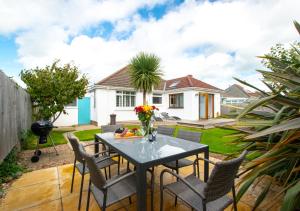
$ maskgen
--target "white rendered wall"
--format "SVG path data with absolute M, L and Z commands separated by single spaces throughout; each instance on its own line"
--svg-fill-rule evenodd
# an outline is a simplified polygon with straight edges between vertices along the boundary
M 64 114 L 62 113 L 60 116 L 54 123 L 55 126 L 68 126 L 77 125 L 78 123 L 78 107 L 76 106 L 77 107 L 73 106 L 75 107 L 66 107 L 65 110 L 68 113 Z
M 110 114 L 116 114 L 116 120 L 119 121 L 137 120 L 137 116 L 133 110 L 135 107 L 123 108 L 116 107 L 116 90 L 106 89 L 96 89 L 96 109 L 93 108 L 93 93 L 90 94 L 91 100 L 91 120 L 97 121 L 98 125 L 102 125 L 109 124 L 110 120 Z M 199 92 L 192 90 L 187 90 L 189 91 L 164 93 L 162 96 L 162 104 L 153 104 L 159 108 L 159 113 L 163 112 L 167 112 L 171 116 L 177 116 L 185 120 L 199 120 Z M 175 94 L 178 93 L 184 93 L 184 108 L 169 108 L 169 94 Z M 221 98 L 219 93 L 210 93 L 215 95 L 214 98 L 214 116 L 216 117 L 220 115 L 221 105 Z M 143 104 L 143 97 L 141 92 L 136 92 L 136 106 Z M 147 94 L 147 102 L 152 105 L 152 94 Z
M 110 114 L 116 114 L 116 121 L 118 121 L 137 120 L 137 117 L 134 111 L 134 107 L 128 107 L 122 108 L 116 107 L 116 90 L 102 89 L 97 89 L 96 94 L 97 112 L 96 110 L 97 121 L 98 125 L 102 125 L 109 124 L 110 120 Z M 136 96 L 136 105 L 142 105 L 143 101 L 142 93 L 137 91 Z
M 188 91 L 180 92 L 176 92 L 168 93 L 164 95 L 165 101 L 165 107 L 166 111 L 169 115 L 170 116 L 176 116 L 182 119 L 187 120 L 198 120 L 198 114 L 199 110 L 198 105 L 198 96 L 196 91 L 190 90 Z M 184 108 L 169 108 L 169 94 L 176 94 L 179 93 L 183 93 L 184 95 Z
M 91 121 L 97 121 L 97 110 L 94 104 L 97 104 L 94 102 L 95 94 L 96 90 L 94 90 L 90 92 L 86 95 L 89 97 L 90 97 L 90 115 Z
M 220 93 L 215 93 L 214 98 L 214 117 L 217 117 L 221 115 L 221 97 Z

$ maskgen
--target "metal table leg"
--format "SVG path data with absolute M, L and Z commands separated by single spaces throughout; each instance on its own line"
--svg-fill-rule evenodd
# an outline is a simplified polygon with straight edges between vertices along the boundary
M 140 165 L 139 165 L 137 166 L 136 167 L 137 187 L 137 210 L 140 211 L 146 211 L 147 209 L 147 182 L 146 173 L 147 169 Z
M 204 182 L 207 182 L 209 175 L 209 162 L 205 161 L 204 162 Z M 208 160 L 209 160 L 209 148 L 208 146 L 204 152 L 204 158 Z

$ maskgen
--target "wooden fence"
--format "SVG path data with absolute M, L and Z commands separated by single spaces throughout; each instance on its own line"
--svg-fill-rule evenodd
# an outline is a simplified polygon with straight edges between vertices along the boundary
M 8 77 L 0 70 L 0 164 L 11 150 L 15 146 L 19 143 L 21 136 L 22 132 L 30 128 L 32 120 L 32 109 L 30 97 L 26 91 L 20 87 L 12 80 Z

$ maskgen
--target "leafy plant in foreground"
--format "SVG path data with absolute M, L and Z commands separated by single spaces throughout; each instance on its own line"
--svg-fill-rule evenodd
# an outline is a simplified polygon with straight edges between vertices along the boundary
M 0 184 L 4 182 L 8 182 L 9 180 L 13 178 L 17 178 L 21 174 L 24 169 L 24 168 L 17 163 L 17 152 L 18 152 L 17 148 L 13 148 L 0 165 Z
M 269 91 L 262 90 L 244 81 L 237 79 L 240 82 L 256 90 L 261 93 L 262 97 L 254 102 L 250 103 L 237 117 L 240 125 L 252 127 L 252 130 L 241 139 L 246 144 L 246 148 L 252 153 L 260 155 L 245 165 L 242 174 L 242 179 L 237 197 L 240 199 L 248 189 L 257 179 L 267 175 L 272 177 L 272 179 L 261 192 L 255 203 L 254 209 L 256 209 L 266 196 L 270 188 L 273 183 L 279 184 L 283 187 L 282 191 L 273 196 L 275 199 L 284 193 L 284 198 L 281 210 L 287 211 L 291 211 L 299 207 L 300 203 L 300 109 L 300 45 L 291 45 L 291 49 L 285 49 L 281 46 L 273 49 L 270 54 L 261 57 L 269 70 L 258 70 L 263 76 L 262 82 L 268 87 Z M 259 107 L 263 107 L 268 110 L 254 114 L 250 112 Z M 300 35 L 300 25 L 296 22 L 294 22 L 296 28 Z

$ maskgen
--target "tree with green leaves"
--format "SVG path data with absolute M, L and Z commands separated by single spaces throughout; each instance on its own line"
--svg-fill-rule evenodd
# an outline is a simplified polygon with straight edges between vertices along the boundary
M 86 93 L 87 89 L 88 81 L 85 75 L 81 75 L 77 67 L 71 64 L 59 65 L 59 60 L 55 60 L 52 65 L 41 68 L 37 67 L 33 69 L 26 70 L 22 70 L 20 74 L 22 81 L 26 84 L 27 88 L 27 92 L 30 94 L 33 105 L 34 117 L 37 119 L 41 119 L 48 120 L 52 119 L 52 122 L 56 121 L 61 114 L 62 113 L 66 113 L 64 106 L 71 103 L 78 98 L 82 98 Z
M 161 76 L 163 75 L 160 66 L 160 58 L 153 54 L 150 54 L 142 52 L 137 55 L 131 59 L 129 66 L 131 81 L 131 82 L 135 89 L 143 92 L 143 104 L 146 105 L 146 94 L 152 92 L 154 87 L 159 85 L 161 81 Z
M 258 70 L 263 76 L 262 80 L 268 88 L 268 91 L 262 90 L 244 81 L 237 79 L 240 82 L 260 92 L 263 97 L 249 104 L 237 117 L 239 126 L 245 126 L 252 129 L 249 133 L 244 131 L 241 141 L 245 144 L 245 148 L 250 152 L 250 157 L 255 158 L 246 164 L 242 171 L 239 191 L 237 197 L 239 199 L 243 196 L 252 184 L 264 177 L 270 178 L 264 188 L 258 196 L 254 206 L 254 210 L 258 207 L 264 199 L 271 188 L 272 184 L 278 184 L 282 186 L 282 190 L 273 196 L 275 202 L 280 196 L 284 195 L 281 211 L 292 211 L 300 208 L 300 108 L 300 46 L 292 44 L 290 48 L 286 49 L 279 45 L 273 48 L 270 53 L 261 57 L 269 70 Z M 252 112 L 259 107 L 264 107 L 269 110 L 259 112 Z M 294 24 L 300 35 L 300 25 L 296 22 Z M 271 207 L 265 208 L 267 210 L 271 210 Z

